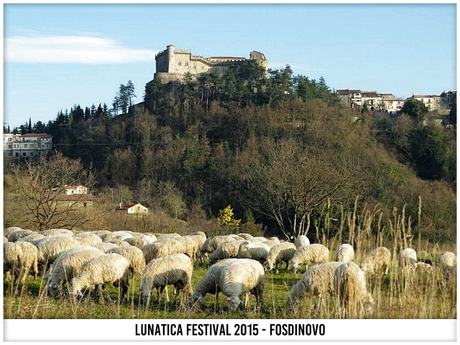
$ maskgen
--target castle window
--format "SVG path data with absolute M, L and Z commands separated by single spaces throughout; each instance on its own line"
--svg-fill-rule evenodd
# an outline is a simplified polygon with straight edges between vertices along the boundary
M 185 62 L 185 66 L 188 66 L 188 62 Z
M 179 66 L 181 66 L 181 62 L 179 60 L 178 65 Z

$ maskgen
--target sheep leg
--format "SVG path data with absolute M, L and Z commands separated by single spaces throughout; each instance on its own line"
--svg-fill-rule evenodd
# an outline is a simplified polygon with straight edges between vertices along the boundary
M 161 303 L 161 297 L 163 290 L 164 287 L 160 286 L 158 287 L 157 288 L 157 297 L 158 303 Z
M 214 308 L 214 312 L 217 312 L 218 298 L 219 292 L 219 288 L 217 283 L 216 282 L 215 289 L 215 299 Z
M 247 309 L 249 304 L 249 298 L 250 292 L 247 292 L 245 295 L 244 308 Z

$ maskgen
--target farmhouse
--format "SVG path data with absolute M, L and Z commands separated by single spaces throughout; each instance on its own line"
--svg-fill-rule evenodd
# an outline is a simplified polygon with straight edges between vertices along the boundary
M 128 214 L 140 214 L 140 215 L 144 214 L 148 214 L 148 208 L 139 203 L 135 204 L 124 205 L 120 203 L 119 206 L 120 207 L 116 210 L 125 211 L 127 211 Z
M 84 186 L 80 185 L 76 186 L 65 186 L 65 192 L 67 195 L 80 194 L 87 194 L 88 190 L 88 188 Z

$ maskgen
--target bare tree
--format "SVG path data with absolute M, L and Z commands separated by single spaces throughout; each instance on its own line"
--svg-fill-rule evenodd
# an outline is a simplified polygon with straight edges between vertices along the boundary
M 73 195 L 72 200 L 62 201 L 65 194 L 65 186 L 78 185 L 83 185 L 90 191 L 94 184 L 94 176 L 92 172 L 85 169 L 79 160 L 73 160 L 63 156 L 61 152 L 55 152 L 51 157 L 40 156 L 35 160 L 30 159 L 19 164 L 13 164 L 9 167 L 15 190 L 18 195 L 18 201 L 21 205 L 25 218 L 32 219 L 34 227 L 41 229 L 63 227 L 72 229 L 89 221 L 83 204 L 88 200 L 88 195 L 83 194 Z
M 307 149 L 300 142 L 292 138 L 281 140 L 277 143 L 268 140 L 261 144 L 261 158 L 256 167 L 253 168 L 248 179 L 248 196 L 246 200 L 248 206 L 274 220 L 287 238 L 307 233 L 310 226 L 310 217 L 313 211 L 323 203 L 333 198 L 338 199 L 345 194 L 355 193 L 352 188 L 360 170 L 358 164 L 340 154 L 334 156 L 326 151 Z

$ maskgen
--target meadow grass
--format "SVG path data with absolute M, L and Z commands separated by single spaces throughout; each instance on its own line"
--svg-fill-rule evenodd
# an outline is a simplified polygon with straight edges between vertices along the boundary
M 168 286 L 169 302 L 164 298 L 162 303 L 158 303 L 155 290 L 147 308 L 139 298 L 139 275 L 132 280 L 128 293 L 130 297 L 122 299 L 117 288 L 108 283 L 101 295 L 88 290 L 83 296 L 75 301 L 66 295 L 62 295 L 57 298 L 47 297 L 44 280 L 40 278 L 35 281 L 30 276 L 23 286 L 13 284 L 11 280 L 4 281 L 4 319 L 223 319 L 227 318 L 234 319 L 242 318 L 251 319 L 332 319 L 341 318 L 337 299 L 334 295 L 323 299 L 311 298 L 303 300 L 301 304 L 292 309 L 287 306 L 286 301 L 290 288 L 301 278 L 303 272 L 293 273 L 282 270 L 278 273 L 266 273 L 262 307 L 258 309 L 252 295 L 247 310 L 238 310 L 234 312 L 228 308 L 224 295 L 220 292 L 217 306 L 215 303 L 215 296 L 210 294 L 206 295 L 203 305 L 198 307 L 189 300 L 183 298 L 173 302 L 174 291 L 172 286 Z M 392 268 L 387 275 L 379 275 L 368 278 L 368 288 L 376 303 L 373 313 L 367 317 L 375 319 L 456 319 L 456 278 L 446 280 L 442 272 L 437 269 L 429 273 L 421 272 L 406 280 L 397 266 L 397 261 L 393 259 Z M 207 268 L 202 266 L 194 269 L 192 279 L 193 287 L 205 275 Z
M 344 318 L 336 296 L 327 296 L 322 299 L 314 298 L 307 298 L 293 308 L 288 307 L 286 301 L 290 288 L 299 281 L 305 269 L 297 272 L 284 271 L 284 263 L 279 272 L 266 273 L 262 307 L 256 308 L 255 299 L 252 295 L 247 310 L 230 311 L 224 295 L 220 293 L 217 305 L 215 303 L 215 296 L 208 294 L 201 306 L 194 305 L 190 300 L 184 299 L 173 301 L 173 286 L 168 286 L 167 290 L 171 300 L 158 303 L 155 290 L 148 306 L 143 305 L 139 297 L 139 274 L 129 283 L 128 298 L 122 299 L 117 288 L 108 283 L 101 296 L 87 291 L 81 299 L 73 300 L 65 294 L 54 298 L 47 297 L 43 275 L 34 281 L 30 275 L 23 286 L 12 283 L 11 279 L 4 279 L 4 319 L 227 319 L 245 318 L 250 319 L 335 319 Z M 457 281 L 456 272 L 450 279 L 446 279 L 443 272 L 436 265 L 439 256 L 446 251 L 456 252 L 456 243 L 434 244 L 412 236 L 411 220 L 405 218 L 404 209 L 399 213 L 395 213 L 385 227 L 382 221 L 382 215 L 378 209 L 365 210 L 358 214 L 356 206 L 352 211 L 342 213 L 339 231 L 334 235 L 325 236 L 330 230 L 326 225 L 321 238 L 318 230 L 316 242 L 326 245 L 330 251 L 330 261 L 334 260 L 336 248 L 342 243 L 350 243 L 355 249 L 355 262 L 360 264 L 363 258 L 369 251 L 378 246 L 386 246 L 392 253 L 391 267 L 388 274 L 378 274 L 367 277 L 367 286 L 375 302 L 374 311 L 366 318 L 379 319 L 457 319 Z M 406 247 L 416 248 L 418 260 L 432 264 L 433 269 L 429 272 L 417 271 L 409 276 L 403 275 L 398 265 L 397 252 Z M 204 277 L 208 266 L 206 262 L 201 263 L 196 262 L 191 280 L 193 287 Z

